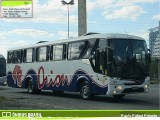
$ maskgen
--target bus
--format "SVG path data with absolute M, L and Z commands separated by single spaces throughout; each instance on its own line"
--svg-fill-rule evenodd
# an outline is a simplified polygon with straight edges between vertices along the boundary
M 6 75 L 6 60 L 4 56 L 0 54 L 0 86 L 5 86 L 7 84 Z
M 38 93 L 42 90 L 52 90 L 56 94 L 62 94 L 64 91 L 81 93 L 80 94 L 83 99 L 89 99 L 95 95 L 111 95 L 116 98 L 120 98 L 124 97 L 127 93 L 139 93 L 148 92 L 150 80 L 149 75 L 149 70 L 150 54 L 147 48 L 146 42 L 143 38 L 136 36 L 125 34 L 103 33 L 105 34 L 95 33 L 89 33 L 78 37 L 52 41 L 46 42 L 41 42 L 37 44 L 14 48 L 7 51 L 7 82 L 9 87 L 14 87 L 23 88 L 27 89 L 28 93 Z

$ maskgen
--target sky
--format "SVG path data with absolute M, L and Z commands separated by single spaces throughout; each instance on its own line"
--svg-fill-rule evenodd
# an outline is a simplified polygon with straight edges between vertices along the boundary
M 160 0 L 86 0 L 87 4 L 87 32 L 110 33 L 119 33 L 135 35 L 142 37 L 148 42 L 149 36 L 149 29 L 159 26 L 160 14 Z M 62 5 L 61 0 L 33 0 L 33 18 L 0 18 L 0 54 L 7 56 L 7 49 L 27 45 L 34 44 L 40 41 L 51 41 L 63 39 L 67 38 L 68 31 L 68 21 L 67 16 L 68 18 L 67 10 L 68 12 L 67 6 Z M 70 37 L 78 37 L 78 0 L 75 0 L 75 5 L 69 6 L 70 12 L 70 17 L 69 15 L 70 21 Z M 66 0 L 64 1 L 68 2 L 71 0 Z

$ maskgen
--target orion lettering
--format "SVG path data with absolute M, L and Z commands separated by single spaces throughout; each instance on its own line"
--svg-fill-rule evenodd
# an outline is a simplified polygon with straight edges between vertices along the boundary
M 50 74 L 45 74 L 44 68 L 41 66 L 38 70 L 38 87 L 39 89 L 43 88 L 43 87 L 45 84 L 48 88 L 51 84 L 53 88 L 53 86 L 55 86 L 59 87 L 60 85 L 64 86 L 66 82 L 68 85 L 68 80 L 67 76 L 64 76 L 64 74 L 60 75 L 54 75 L 53 71 L 51 69 Z

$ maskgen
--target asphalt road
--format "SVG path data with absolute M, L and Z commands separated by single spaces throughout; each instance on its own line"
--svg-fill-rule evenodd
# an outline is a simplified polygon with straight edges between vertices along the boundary
M 155 84 L 150 86 L 150 90 L 148 93 L 134 94 L 130 94 L 126 95 L 123 99 L 119 100 L 114 99 L 112 96 L 96 96 L 91 100 L 85 100 L 81 99 L 80 95 L 75 93 L 65 93 L 61 96 L 57 96 L 53 95 L 52 91 L 44 91 L 43 90 L 41 94 L 28 94 L 25 89 L 16 88 L 12 88 L 0 86 L 0 95 L 1 97 L 5 97 L 5 100 L 0 100 L 0 109 L 3 110 L 8 110 L 17 109 L 22 110 L 20 109 L 39 110 L 37 109 L 44 110 L 58 110 L 56 109 L 63 110 L 71 110 L 69 109 L 76 110 L 86 110 L 84 109 L 91 110 L 141 110 L 145 110 L 143 109 L 150 110 L 155 110 L 160 109 L 159 105 L 160 103 L 159 93 L 160 94 L 159 84 Z

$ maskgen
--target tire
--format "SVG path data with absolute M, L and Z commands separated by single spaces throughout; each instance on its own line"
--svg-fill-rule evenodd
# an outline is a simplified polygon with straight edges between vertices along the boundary
M 90 89 L 90 86 L 88 82 L 86 81 L 82 83 L 80 87 L 80 93 L 82 98 L 86 100 L 91 98 L 92 96 Z
M 39 89 L 34 89 L 33 83 L 30 79 L 30 81 L 28 81 L 27 88 L 27 92 L 31 94 L 36 93 L 41 93 L 41 90 Z
M 118 95 L 114 95 L 112 96 L 116 99 L 121 99 L 126 95 L 124 94 L 120 94 Z
M 31 80 L 29 80 L 27 84 L 27 92 L 30 93 L 34 93 L 33 86 L 33 84 Z

